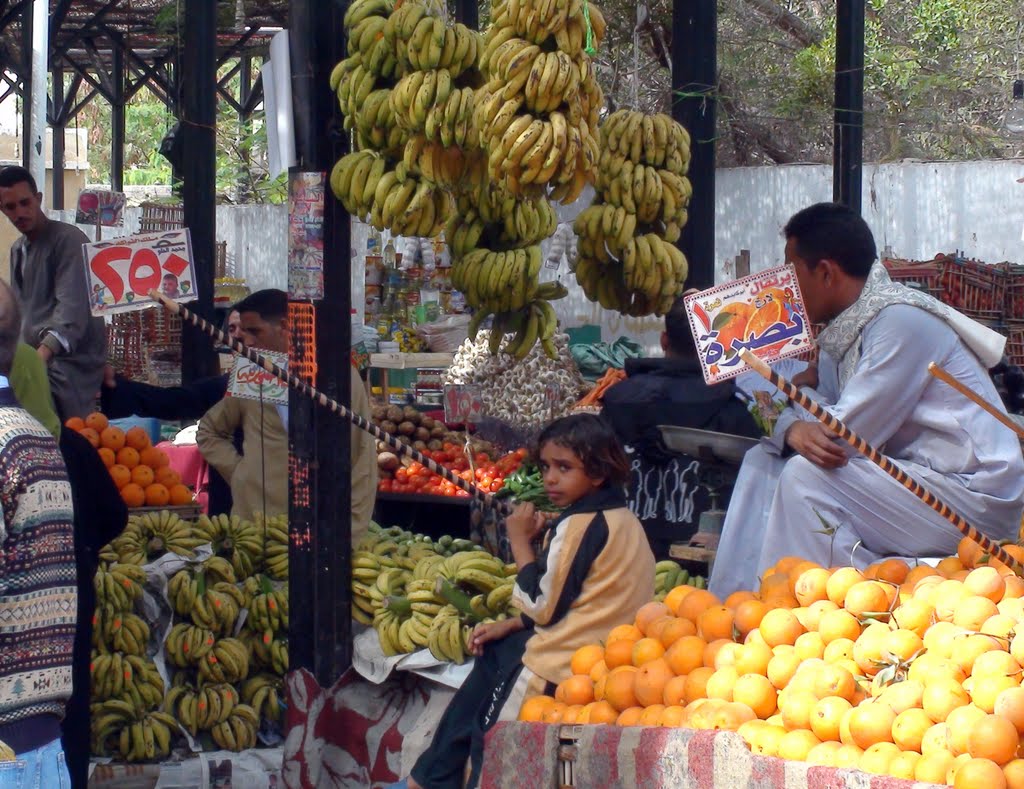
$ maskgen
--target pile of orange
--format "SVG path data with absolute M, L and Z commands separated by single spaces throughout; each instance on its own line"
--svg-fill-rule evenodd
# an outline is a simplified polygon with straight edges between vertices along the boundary
M 943 559 L 936 568 L 890 559 L 861 570 L 851 567 L 824 568 L 796 557 L 783 558 L 763 576 L 759 590 L 736 592 L 723 601 L 708 591 L 680 585 L 661 602 L 642 607 L 633 623 L 613 628 L 604 643 L 584 646 L 571 657 L 572 676 L 558 686 L 554 696 L 530 697 L 520 709 L 520 719 L 558 723 L 671 726 L 738 731 L 754 753 L 969 789 L 1024 789 L 1024 625 L 1024 581 L 965 538 L 956 555 Z M 1015 559 L 1024 559 L 1024 546 L 1006 546 Z
M 74 417 L 66 421 L 65 426 L 78 432 L 96 448 L 127 506 L 133 508 L 147 506 L 187 505 L 193 503 L 192 492 L 182 483 L 178 474 L 169 467 L 169 459 L 163 451 L 153 446 L 147 432 L 141 427 L 132 427 L 125 431 L 111 424 L 102 413 L 94 412 L 84 418 Z

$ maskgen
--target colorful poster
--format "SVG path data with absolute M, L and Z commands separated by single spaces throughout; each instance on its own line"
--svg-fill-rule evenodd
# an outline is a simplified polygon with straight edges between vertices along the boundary
M 300 172 L 291 174 L 289 182 L 288 285 L 290 299 L 307 301 L 322 299 L 324 295 L 323 273 L 324 263 L 324 210 L 326 174 L 321 172 Z
M 79 195 L 76 213 L 76 223 L 94 226 L 98 223 L 103 226 L 121 226 L 123 222 L 123 213 L 126 202 L 126 197 L 124 193 L 107 190 L 89 189 L 82 191 Z
M 769 363 L 805 353 L 812 347 L 807 318 L 794 268 L 788 265 L 758 273 L 687 296 L 684 300 L 705 380 L 710 384 L 729 379 L 749 369 L 739 356 L 741 349 L 749 349 L 753 354 Z
M 228 396 L 260 401 L 276 405 L 287 405 L 289 397 L 288 386 L 278 378 L 245 357 L 239 355 L 235 360 L 227 392 Z M 260 354 L 283 370 L 287 369 L 288 355 L 259 350 Z
M 484 415 L 480 385 L 445 385 L 444 390 L 444 403 L 445 421 L 452 424 L 478 424 Z
M 189 231 L 182 229 L 83 244 L 83 249 L 92 315 L 97 316 L 146 308 L 158 303 L 148 295 L 151 290 L 159 291 L 168 298 L 179 303 L 189 302 L 198 298 L 195 287 L 196 280 Z

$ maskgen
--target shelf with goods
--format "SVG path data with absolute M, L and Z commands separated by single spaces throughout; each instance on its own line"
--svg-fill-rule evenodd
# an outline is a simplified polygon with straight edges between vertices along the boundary
M 136 762 L 153 761 L 209 750 L 240 751 L 281 741 L 283 720 L 283 679 L 288 667 L 287 520 L 282 516 L 250 522 L 224 516 L 185 519 L 167 509 L 133 513 L 124 532 L 100 551 L 100 565 L 94 580 L 97 602 L 93 631 L 91 744 L 94 757 Z

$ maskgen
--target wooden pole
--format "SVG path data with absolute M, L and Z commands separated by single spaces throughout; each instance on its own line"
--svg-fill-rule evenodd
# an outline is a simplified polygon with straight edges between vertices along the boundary
M 1002 412 L 961 383 L 935 362 L 931 362 L 928 367 L 928 371 L 935 377 L 942 381 L 978 405 L 1015 433 L 1020 438 L 1024 439 L 1024 429 Z
M 936 512 L 953 524 L 961 533 L 979 545 L 984 551 L 1019 575 L 1024 576 L 1024 566 L 1008 553 L 998 544 L 969 524 L 966 520 L 840 421 L 792 384 L 770 369 L 767 364 L 755 356 L 746 348 L 739 353 L 742 360 L 773 384 L 789 398 L 800 405 L 840 437 L 864 455 Z
M 361 429 L 369 433 L 399 453 L 408 456 L 459 487 L 487 506 L 506 512 L 507 506 L 490 494 L 424 455 L 417 450 L 403 443 L 364 418 L 324 394 L 298 377 L 284 370 L 254 350 L 247 347 L 240 341 L 229 337 L 215 326 L 178 303 L 171 300 L 156 290 L 150 290 L 149 296 L 160 303 L 168 311 L 179 314 L 181 318 L 207 334 L 218 343 L 225 345 L 276 377 L 293 389 L 307 396 L 313 401 L 348 420 Z

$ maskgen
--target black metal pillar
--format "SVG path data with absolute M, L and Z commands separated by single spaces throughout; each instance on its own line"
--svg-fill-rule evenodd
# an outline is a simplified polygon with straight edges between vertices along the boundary
M 692 0 L 673 3 L 672 38 L 672 117 L 686 128 L 691 138 L 691 158 L 688 176 L 693 184 L 693 193 L 689 207 L 689 217 L 679 243 L 689 262 L 688 286 L 703 289 L 714 284 L 715 272 L 715 165 L 717 78 L 717 15 L 716 0 Z
M 455 19 L 473 30 L 479 30 L 479 7 L 478 0 L 455 0 Z
M 53 119 L 52 128 L 52 179 L 50 192 L 52 209 L 57 211 L 65 209 L 65 127 L 64 107 L 66 103 L 63 68 L 56 67 L 51 70 Z
M 308 475 L 308 482 L 300 485 L 292 474 L 290 503 L 290 666 L 310 668 L 322 686 L 331 685 L 351 663 L 350 560 L 351 510 L 350 425 L 292 392 L 290 404 L 290 450 L 292 466 Z M 332 66 L 346 55 L 342 21 L 348 2 L 326 3 L 321 0 L 290 0 L 290 39 L 295 131 L 299 166 L 293 171 L 327 173 L 343 150 L 336 101 L 327 86 Z M 324 298 L 316 307 L 318 388 L 343 403 L 350 402 L 351 373 L 350 340 L 350 219 L 329 189 L 324 190 Z
M 32 109 L 32 78 L 33 52 L 33 6 L 32 2 L 26 2 L 22 10 L 21 19 L 21 48 L 22 60 L 21 64 L 22 102 L 22 166 L 30 169 L 30 149 L 32 145 L 32 127 L 34 120 Z M 40 190 L 44 190 L 45 184 L 36 184 Z
M 116 192 L 123 191 L 124 159 L 126 117 L 125 83 L 125 54 L 122 48 L 114 42 L 112 53 L 112 73 L 113 93 L 111 105 L 111 189 Z
M 837 0 L 836 37 L 833 178 L 833 199 L 859 212 L 862 204 L 864 39 L 865 19 L 865 0 Z
M 181 113 L 185 155 L 182 192 L 185 224 L 191 232 L 192 253 L 195 263 L 197 300 L 192 306 L 204 317 L 213 321 L 213 294 L 216 233 L 216 100 L 217 4 L 204 0 L 185 0 L 182 72 L 182 96 Z M 217 373 L 216 357 L 211 343 L 205 334 L 187 324 L 183 329 L 182 344 L 183 348 L 182 377 L 185 383 Z

